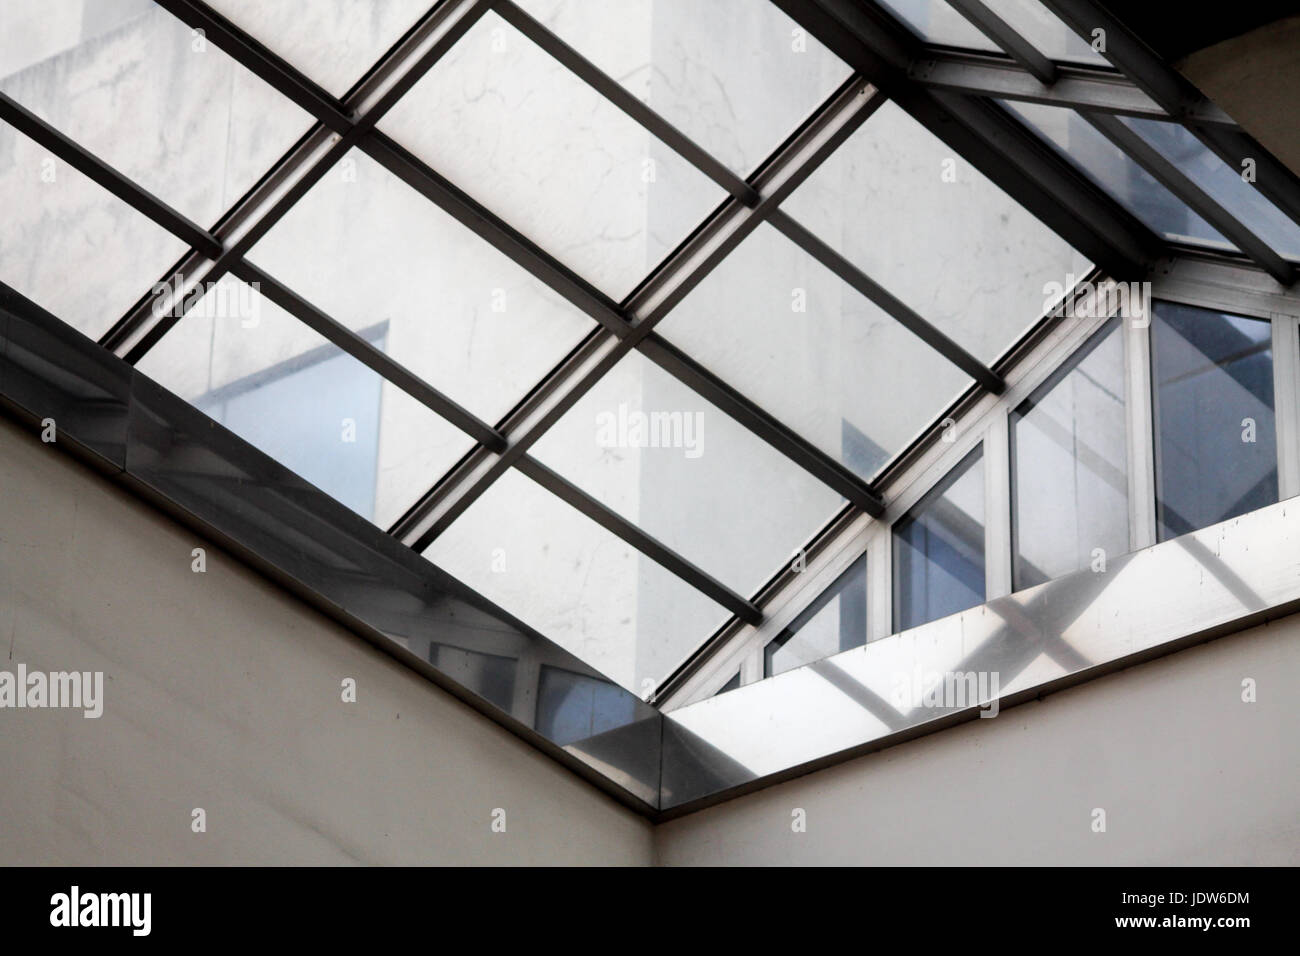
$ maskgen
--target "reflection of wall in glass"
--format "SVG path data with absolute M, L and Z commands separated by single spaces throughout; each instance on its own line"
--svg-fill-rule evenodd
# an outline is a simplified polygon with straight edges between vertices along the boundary
M 1009 424 L 1012 446 L 1014 588 L 1025 588 L 1092 565 L 1100 548 L 1103 560 L 1128 552 L 1127 451 L 1124 387 L 1124 347 L 1118 319 L 1113 319 L 1012 413 Z
M 893 631 L 898 632 L 982 604 L 985 594 L 985 490 L 981 446 L 973 451 L 901 519 L 893 527 Z

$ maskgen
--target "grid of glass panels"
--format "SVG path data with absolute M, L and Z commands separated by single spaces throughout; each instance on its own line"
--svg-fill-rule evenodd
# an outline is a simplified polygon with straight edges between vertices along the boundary
M 7 6 L 0 46 L 0 91 L 198 226 L 216 228 L 260 180 L 301 171 L 294 149 L 314 120 L 287 92 L 292 83 L 336 112 L 365 75 L 398 77 L 418 63 L 394 104 L 345 156 L 331 158 L 243 253 L 298 304 L 286 313 L 261 291 L 220 272 L 160 314 L 145 315 L 187 244 L 8 126 L 0 126 L 0 185 L 8 205 L 0 277 L 90 335 L 109 339 L 129 319 L 169 330 L 137 355 L 140 368 L 383 528 L 393 525 L 530 395 L 574 384 L 566 363 L 721 203 L 743 177 L 779 161 L 776 149 L 811 115 L 830 111 L 851 69 L 773 4 L 738 1 L 639 0 L 617 11 L 594 0 L 523 0 L 486 7 L 463 0 L 294 3 L 212 0 L 207 5 L 283 60 L 254 71 L 248 49 L 229 47 L 146 0 L 21 0 Z M 665 676 L 731 613 L 700 592 L 701 574 L 714 577 L 740 601 L 757 592 L 843 504 L 842 494 L 812 475 L 834 465 L 864 487 L 973 380 L 843 275 L 857 269 L 977 363 L 989 364 L 1044 314 L 1047 288 L 1084 275 L 1091 264 L 902 110 L 885 102 L 782 206 L 814 239 L 760 223 L 665 316 L 659 332 L 702 368 L 704 392 L 731 389 L 752 411 L 727 413 L 703 397 L 679 367 L 669 372 L 632 352 L 559 415 L 529 453 L 590 498 L 602 519 L 588 519 L 536 482 L 507 469 L 425 551 L 534 626 L 641 693 Z M 1100 156 L 1085 129 L 1045 119 L 1052 108 L 1015 105 L 1022 118 L 1166 238 L 1227 247 L 1220 236 L 1123 156 Z M 1299 230 L 1175 124 L 1132 120 L 1129 126 L 1287 255 L 1297 255 Z M 945 537 L 947 501 L 905 520 L 908 621 L 945 613 L 947 598 L 926 591 Z M 1051 59 L 1101 65 L 1100 57 L 1036 2 L 991 0 L 986 5 Z M 982 32 L 940 0 L 891 0 L 881 6 L 928 42 L 997 52 Z M 677 148 L 600 94 L 600 71 L 677 130 Z M 674 573 L 640 553 L 616 532 L 625 520 L 696 568 Z M 377 355 L 465 411 L 459 426 L 433 412 Z M 429 35 L 465 16 L 437 57 L 402 56 L 402 39 Z M 774 669 L 809 656 L 822 623 L 772 649 Z M 571 70 L 546 51 L 548 35 L 590 61 Z M 972 468 L 948 491 L 964 501 L 983 469 Z M 851 587 L 834 600 L 841 620 L 853 619 Z M 1049 396 L 1022 419 L 1043 422 L 1054 400 Z M 654 442 L 654 421 L 670 422 L 669 446 Z M 482 541 L 514 542 L 501 556 Z M 777 438 L 785 428 L 812 450 Z M 982 523 L 974 496 L 965 517 Z

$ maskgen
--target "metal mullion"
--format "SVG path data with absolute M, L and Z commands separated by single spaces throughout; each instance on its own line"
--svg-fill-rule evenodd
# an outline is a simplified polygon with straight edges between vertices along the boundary
M 811 256 L 905 327 L 946 359 L 976 380 L 983 388 L 995 394 L 1001 394 L 1007 385 L 1004 380 L 944 333 L 889 292 L 841 255 L 783 211 L 777 209 L 768 216 L 770 223 Z
M 1201 124 L 1197 115 L 1207 99 L 1191 82 L 1171 67 L 1152 49 L 1111 14 L 1091 0 L 1042 0 L 1046 7 L 1090 44 L 1094 29 L 1104 30 L 1105 40 L 1104 56 L 1229 165 L 1235 171 L 1240 171 L 1244 160 L 1253 160 L 1257 174 L 1251 184 L 1293 221 L 1300 225 L 1300 178 L 1247 133 L 1238 128 Z
M 391 530 L 398 538 L 417 550 L 424 550 L 518 458 L 608 371 L 649 335 L 656 323 L 762 220 L 763 215 L 801 181 L 874 110 L 880 100 L 871 86 L 856 76 L 825 102 L 795 140 L 785 143 L 761 167 L 756 184 L 764 198 L 751 210 L 732 197 L 659 268 L 621 307 L 621 313 L 635 317 L 632 330 L 620 338 L 604 328 L 580 354 L 571 355 L 554 371 L 534 401 L 521 408 L 501 427 L 510 443 L 505 454 L 493 460 L 474 454 L 431 488 Z
M 646 533 L 531 456 L 522 455 L 515 462 L 516 469 L 583 514 L 748 623 L 756 625 L 764 619 L 762 613 L 755 605 L 727 587 L 668 547 Z
M 421 194 L 578 308 L 617 335 L 627 335 L 629 323 L 615 302 L 573 271 L 384 133 L 375 131 L 360 140 L 359 148 Z
M 382 351 L 260 269 L 244 260 L 238 260 L 231 264 L 231 272 L 238 278 L 254 287 L 271 301 L 304 323 L 332 343 L 492 451 L 500 453 L 505 450 L 506 440 L 504 436 Z
M 1296 278 L 1295 267 L 1280 256 L 1267 244 L 1138 134 L 1117 118 L 1109 115 L 1084 112 L 1081 116 L 1214 228 L 1231 241 L 1262 268 L 1284 285 L 1290 285 Z
M 239 63 L 324 124 L 328 128 L 339 134 L 347 132 L 354 122 L 342 103 L 241 28 L 200 0 L 154 0 L 158 5 L 189 26 L 203 30 L 205 36 Z
M 1052 60 L 1045 56 L 1008 23 L 978 0 L 947 0 L 947 3 L 1008 55 L 1014 59 L 1043 84 L 1051 85 L 1058 79 L 1058 71 Z
M 555 34 L 510 0 L 491 0 L 494 11 L 517 29 L 536 45 L 567 68 L 602 96 L 732 195 L 751 207 L 759 202 L 759 194 L 752 186 Z
M 367 107 L 341 138 L 330 140 L 328 126 L 322 122 L 276 162 L 257 188 L 222 216 L 223 231 L 241 235 L 237 243 L 196 278 L 192 274 L 204 264 L 191 256 L 182 259 L 178 272 L 194 281 L 219 281 L 236 259 L 262 235 L 370 129 L 406 89 L 423 75 L 485 13 L 487 0 L 442 0 L 429 11 L 415 28 L 374 67 L 343 106 L 352 112 Z M 101 344 L 135 364 L 185 313 L 185 297 L 159 317 L 155 297 L 146 295 L 101 339 Z M 337 114 L 331 98 L 314 94 L 315 84 L 281 60 L 278 68 L 302 81 L 295 88 L 314 116 Z M 258 44 L 241 45 L 230 40 L 230 36 L 214 37 L 230 43 L 229 55 L 250 70 L 258 57 L 275 57 Z M 217 15 L 201 0 L 186 0 L 185 10 Z M 296 174 L 300 177 L 287 192 L 282 190 L 283 183 Z M 418 53 L 420 57 L 403 71 L 401 64 Z M 383 88 L 395 71 L 401 71 L 395 82 Z M 254 72 L 271 71 L 263 62 Z M 432 45 L 421 53 L 421 48 L 432 40 Z
M 992 103 L 980 97 L 928 89 L 906 75 L 913 63 L 925 58 L 928 50 L 907 31 L 872 6 L 861 6 L 849 0 L 773 0 L 779 7 L 878 86 L 909 114 L 1078 250 L 1112 274 L 1134 279 L 1165 251 L 1165 242 L 1110 196 L 1099 189 L 1023 125 Z
M 640 352 L 780 452 L 874 518 L 884 511 L 884 500 L 858 476 L 703 367 L 689 356 L 654 332 L 639 343 Z
M 927 88 L 944 89 L 992 98 L 1169 121 L 1173 119 L 1158 103 L 1126 77 L 1116 73 L 1101 73 L 1095 70 L 1058 64 L 1058 79 L 1050 86 L 1043 84 L 1020 66 L 1003 58 L 984 54 L 960 53 L 928 48 L 923 57 L 916 60 L 907 71 L 908 78 Z M 1236 122 L 1208 99 L 1194 111 L 1195 121 L 1202 125 L 1236 127 Z
M 88 151 L 5 94 L 0 93 L 0 118 L 29 138 L 45 148 L 134 209 L 209 258 L 214 258 L 221 253 L 222 245 L 219 239 Z

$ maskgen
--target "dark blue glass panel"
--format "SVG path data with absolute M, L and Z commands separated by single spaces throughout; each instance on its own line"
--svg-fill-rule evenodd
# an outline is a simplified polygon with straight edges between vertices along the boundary
M 763 676 L 772 676 L 866 643 L 867 602 L 866 560 L 865 555 L 858 559 L 806 609 L 765 647 Z
M 893 527 L 894 594 L 893 615 L 895 633 L 983 603 L 985 596 L 984 515 L 984 482 L 981 447 L 972 452 L 948 476 Z
M 1165 540 L 1248 512 L 1278 501 L 1271 323 L 1199 308 L 1160 302 L 1154 306 L 1153 337 L 1153 371 L 1155 395 L 1157 512 L 1159 540 Z

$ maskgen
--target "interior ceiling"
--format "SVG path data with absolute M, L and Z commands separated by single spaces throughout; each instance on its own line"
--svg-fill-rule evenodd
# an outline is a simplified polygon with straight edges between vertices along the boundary
M 1251 3 L 1215 4 L 1196 5 L 1192 16 L 1187 4 L 1178 0 L 1146 0 L 1140 3 L 1121 3 L 1112 0 L 1105 6 L 1167 60 L 1175 61 L 1203 49 L 1287 17 L 1300 15 L 1300 0 L 1255 0 Z

